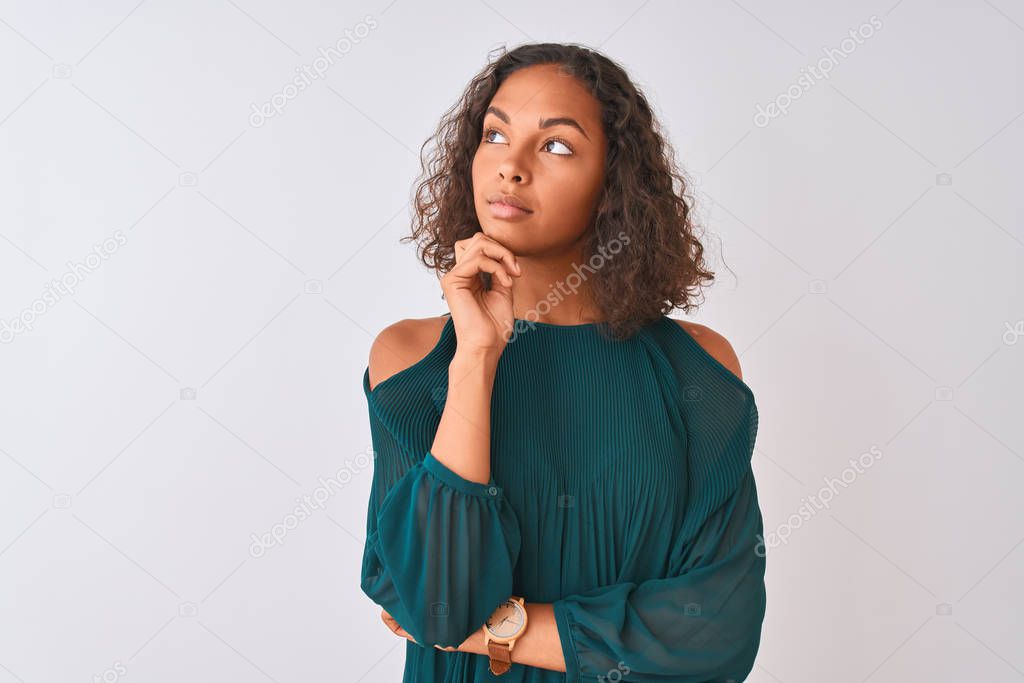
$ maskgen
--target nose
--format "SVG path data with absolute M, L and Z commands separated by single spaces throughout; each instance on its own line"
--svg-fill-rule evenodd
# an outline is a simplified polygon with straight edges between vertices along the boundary
M 509 153 L 498 167 L 498 175 L 503 180 L 509 180 L 517 184 L 521 184 L 529 181 L 529 172 L 518 159 L 515 153 Z

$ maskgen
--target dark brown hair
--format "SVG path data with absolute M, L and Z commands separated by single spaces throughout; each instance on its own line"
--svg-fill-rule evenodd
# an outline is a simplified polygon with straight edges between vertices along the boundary
M 586 239 L 585 262 L 602 246 L 628 235 L 628 245 L 587 276 L 593 303 L 603 313 L 611 337 L 626 338 L 643 326 L 678 307 L 688 312 L 700 304 L 694 300 L 703 285 L 714 280 L 714 273 L 704 267 L 703 246 L 697 238 L 691 216 L 693 198 L 687 195 L 688 182 L 675 166 L 673 149 L 663 136 L 646 98 L 621 67 L 597 51 L 576 44 L 532 43 L 508 51 L 503 47 L 469 84 L 461 97 L 443 116 L 434 135 L 421 148 L 422 175 L 415 192 L 414 230 L 400 241 L 417 241 L 422 262 L 442 275 L 455 266 L 454 243 L 481 231 L 474 207 L 471 164 L 482 138 L 482 125 L 486 109 L 502 82 L 513 72 L 532 65 L 555 64 L 586 87 L 601 106 L 604 131 L 608 141 L 603 188 L 599 196 L 594 228 Z M 428 157 L 422 151 L 432 139 L 436 145 Z

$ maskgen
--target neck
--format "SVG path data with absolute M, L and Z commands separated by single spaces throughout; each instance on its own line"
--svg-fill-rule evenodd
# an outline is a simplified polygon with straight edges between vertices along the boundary
M 520 256 L 518 260 L 522 269 L 522 276 L 514 280 L 512 290 L 513 302 L 513 314 L 515 318 L 559 325 L 570 325 L 602 321 L 603 316 L 600 310 L 593 304 L 589 280 L 594 274 L 589 268 L 577 267 L 578 261 L 560 259 L 556 262 Z

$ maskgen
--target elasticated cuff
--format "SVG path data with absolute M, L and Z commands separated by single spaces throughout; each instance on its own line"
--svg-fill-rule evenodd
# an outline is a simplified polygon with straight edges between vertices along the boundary
M 488 484 L 484 484 L 466 479 L 447 467 L 432 454 L 428 451 L 422 463 L 423 467 L 441 482 L 461 492 L 491 500 L 499 501 L 503 494 L 503 488 L 496 486 L 492 475 Z
M 568 608 L 566 602 L 562 600 L 555 600 L 552 604 L 557 629 L 566 666 L 566 674 L 565 679 L 566 683 L 577 683 L 582 680 L 570 626 L 571 617 L 568 612 Z

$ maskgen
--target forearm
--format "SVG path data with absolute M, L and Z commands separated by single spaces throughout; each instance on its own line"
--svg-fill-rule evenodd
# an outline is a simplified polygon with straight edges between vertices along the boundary
M 513 662 L 556 671 L 565 672 L 566 668 L 562 649 L 551 603 L 534 603 L 526 602 L 528 624 L 525 633 L 518 639 L 511 653 L 511 658 Z
M 456 352 L 449 366 L 449 383 L 446 401 L 432 447 L 431 452 L 436 459 L 457 474 L 468 480 L 485 484 L 491 479 L 490 442 L 490 414 L 493 385 L 498 359 L 493 353 Z
M 563 652 L 551 603 L 532 603 L 527 600 L 526 605 L 528 623 L 525 633 L 519 637 L 511 651 L 511 661 L 516 663 L 565 673 L 566 667 Z M 457 648 L 450 649 L 487 656 L 488 652 L 484 642 L 483 628 L 476 630 L 468 639 Z
M 490 481 L 490 414 L 493 385 L 498 360 L 495 356 L 484 354 L 469 354 L 459 355 L 457 351 L 449 367 L 449 386 L 445 406 L 432 447 L 433 456 L 464 478 L 483 483 Z M 553 609 L 551 603 L 533 603 L 526 601 L 528 624 L 526 631 L 516 642 L 511 653 L 512 662 L 562 672 L 566 669 Z M 478 629 L 457 649 L 487 656 L 482 629 Z

